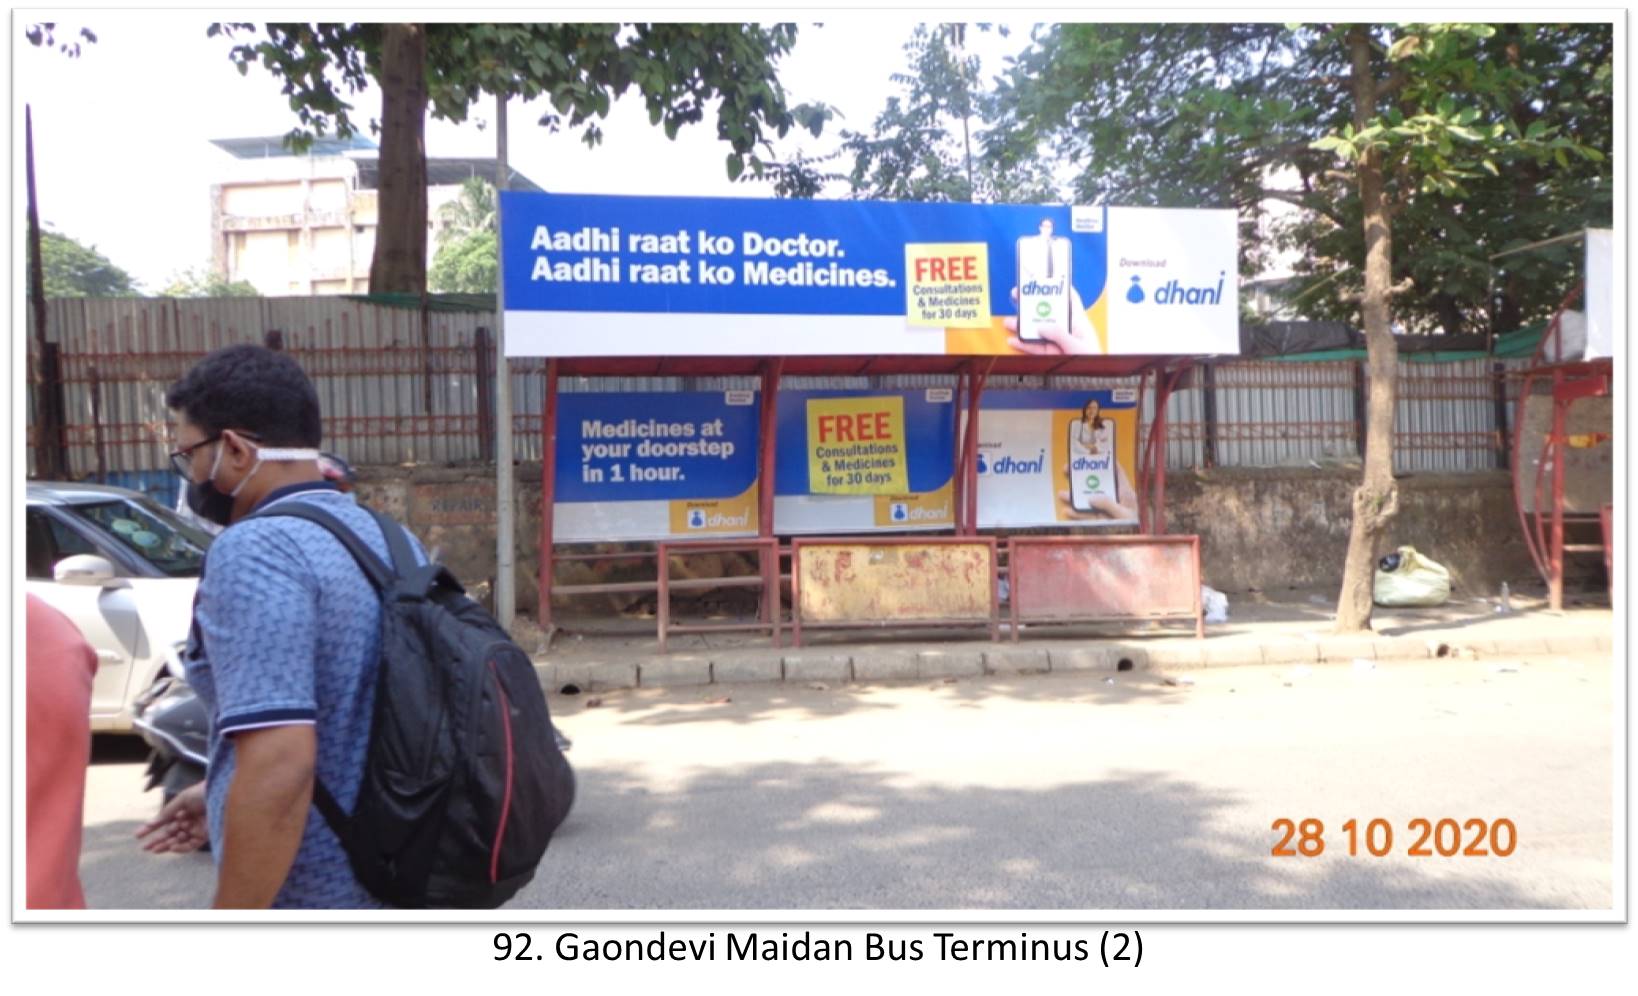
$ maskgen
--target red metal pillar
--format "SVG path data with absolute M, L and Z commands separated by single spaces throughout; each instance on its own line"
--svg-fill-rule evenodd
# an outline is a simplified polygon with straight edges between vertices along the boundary
M 1152 434 L 1155 494 L 1153 521 L 1155 534 L 1166 534 L 1165 491 L 1167 405 L 1181 371 L 1163 371 L 1156 399 L 1156 418 Z
M 1568 401 L 1561 397 L 1564 381 L 1563 371 L 1555 370 L 1553 381 L 1553 418 L 1550 448 L 1553 454 L 1552 475 L 1552 497 L 1549 592 L 1550 610 L 1561 611 L 1563 607 L 1564 541 L 1564 468 L 1567 444 L 1566 433 L 1566 420 Z
M 537 620 L 544 631 L 552 625 L 551 596 L 555 564 L 554 539 L 555 480 L 558 402 L 558 359 L 547 360 L 545 394 L 542 430 L 542 485 L 539 563 L 537 582 L 538 588 Z
M 783 357 L 764 361 L 761 374 L 758 481 L 758 510 L 759 536 L 763 538 L 775 537 L 774 523 L 778 392 L 784 362 Z M 764 546 L 759 554 L 761 571 L 764 581 L 760 619 L 765 622 L 777 622 L 779 612 L 780 580 L 780 559 L 776 544 L 771 552 Z M 774 646 L 780 645 L 777 628 L 773 638 Z
M 1141 426 L 1138 443 L 1137 489 L 1140 533 L 1151 534 L 1152 506 L 1150 490 L 1152 483 L 1150 463 L 1153 446 L 1154 419 L 1152 419 L 1145 425 Z M 1141 420 L 1143 400 L 1148 391 L 1150 372 L 1145 369 L 1140 380 L 1137 411 Z M 1159 392 L 1157 377 L 1157 397 Z

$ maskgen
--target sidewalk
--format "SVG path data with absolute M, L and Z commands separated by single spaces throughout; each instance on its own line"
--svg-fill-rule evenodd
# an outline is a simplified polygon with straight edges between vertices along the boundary
M 1229 622 L 1207 625 L 1204 640 L 1179 626 L 1141 625 L 1128 628 L 1027 626 L 1016 644 L 1004 623 L 1000 642 L 990 642 L 980 630 L 835 631 L 809 630 L 802 648 L 771 646 L 767 637 L 739 634 L 673 636 L 669 653 L 659 653 L 652 620 L 623 620 L 615 633 L 558 633 L 547 651 L 534 657 L 542 682 L 553 693 L 571 686 L 580 691 L 754 682 L 844 683 L 958 678 L 984 675 L 1117 670 L 1179 670 L 1224 665 L 1267 664 L 1347 664 L 1357 659 L 1389 661 L 1447 657 L 1486 658 L 1613 651 L 1616 632 L 1612 610 L 1603 606 L 1571 606 L 1561 613 L 1550 613 L 1542 599 L 1514 596 L 1512 613 L 1498 614 L 1492 601 L 1464 600 L 1431 609 L 1378 609 L 1373 617 L 1374 635 L 1333 636 L 1334 594 L 1286 593 L 1286 600 L 1231 604 Z

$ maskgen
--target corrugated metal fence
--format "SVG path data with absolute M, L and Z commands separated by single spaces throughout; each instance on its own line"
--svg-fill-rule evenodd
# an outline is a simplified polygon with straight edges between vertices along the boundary
M 206 352 L 232 343 L 263 342 L 271 331 L 313 377 L 325 415 L 325 444 L 361 464 L 460 464 L 492 458 L 494 349 L 492 314 L 403 309 L 335 298 L 269 298 L 261 299 L 58 299 L 47 302 L 47 338 L 60 349 L 69 468 L 75 478 L 95 476 L 168 494 L 166 389 Z M 1171 468 L 1323 465 L 1357 458 L 1357 413 L 1365 387 L 1362 364 L 1351 362 L 1234 361 L 1195 369 L 1169 402 L 1167 464 Z M 1395 466 L 1402 471 L 1477 471 L 1499 467 L 1505 427 L 1497 423 L 1497 380 L 1491 361 L 1480 359 L 1448 363 L 1400 362 Z M 526 462 L 540 459 L 544 360 L 511 362 L 516 454 Z M 564 378 L 564 392 L 702 390 L 755 387 L 755 378 Z M 792 388 L 952 386 L 952 376 L 786 378 Z M 1135 379 L 994 377 L 990 388 L 1136 386 Z M 1143 424 L 1154 419 L 1154 391 L 1144 393 Z M 33 382 L 28 410 L 33 471 Z M 1506 379 L 1506 398 L 1512 399 L 1516 384 Z

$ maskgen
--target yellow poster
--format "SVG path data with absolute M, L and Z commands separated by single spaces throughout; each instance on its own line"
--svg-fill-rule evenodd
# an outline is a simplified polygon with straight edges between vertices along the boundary
M 896 396 L 872 397 L 814 398 L 807 400 L 807 435 L 809 447 L 809 492 L 815 494 L 866 495 L 903 493 L 909 491 L 903 398 Z
M 972 243 L 912 243 L 906 245 L 906 271 L 907 321 L 909 325 L 958 329 L 988 329 L 991 325 L 987 242 Z

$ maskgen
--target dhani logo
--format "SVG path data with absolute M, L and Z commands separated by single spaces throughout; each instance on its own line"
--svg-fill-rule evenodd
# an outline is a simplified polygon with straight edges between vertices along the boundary
M 902 502 L 896 502 L 891 505 L 891 518 L 893 522 L 944 521 L 950 519 L 950 512 L 948 504 L 935 508 L 913 508 Z
M 1008 475 L 1039 474 L 1044 472 L 1044 462 L 1045 454 L 1043 449 L 1034 460 L 1021 460 L 1010 455 L 1004 455 L 986 461 L 980 453 L 977 469 L 980 474 Z
M 688 515 L 688 525 L 690 529 L 720 528 L 731 527 L 747 527 L 749 523 L 749 510 L 737 515 L 729 515 L 719 512 L 707 513 L 701 509 L 691 509 Z
M 1030 279 L 1019 290 L 1020 295 L 1047 296 L 1056 295 L 1064 293 L 1065 287 L 1064 281 L 1043 281 L 1036 279 Z
M 1216 285 L 1186 286 L 1174 278 L 1147 295 L 1158 305 L 1180 304 L 1191 305 L 1215 305 L 1220 303 L 1226 271 L 1220 271 Z M 1140 276 L 1132 276 L 1132 287 L 1128 289 L 1127 298 L 1131 303 L 1141 303 L 1145 298 Z

